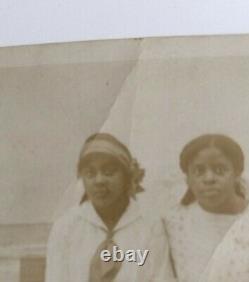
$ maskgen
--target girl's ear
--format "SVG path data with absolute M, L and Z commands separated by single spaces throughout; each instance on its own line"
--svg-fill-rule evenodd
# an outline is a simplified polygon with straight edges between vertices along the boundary
M 244 198 L 246 198 L 247 194 L 248 187 L 246 181 L 240 177 L 239 176 L 236 178 L 235 187 L 237 195 L 242 196 Z
M 188 171 L 186 173 L 185 179 L 188 189 L 190 190 L 192 189 L 188 188 L 192 186 L 189 184 L 191 184 L 190 181 L 191 183 L 190 178 Z
M 78 182 L 82 189 L 82 196 L 80 200 L 80 204 L 79 202 L 80 205 L 84 203 L 84 202 L 88 200 L 88 198 L 87 194 L 85 190 L 83 178 L 81 177 L 77 180 L 80 182 Z
M 193 193 L 189 187 L 181 200 L 181 204 L 186 206 L 194 202 L 195 202 L 195 197 Z
M 190 187 L 191 187 L 189 177 L 187 173 L 186 176 L 186 181 L 185 179 L 187 186 L 188 187 L 186 192 L 181 200 L 181 204 L 184 205 L 188 205 L 194 202 L 195 201 L 195 197 Z
M 88 200 L 87 194 L 85 193 L 84 193 L 80 201 L 80 205 L 84 203 L 84 202 Z

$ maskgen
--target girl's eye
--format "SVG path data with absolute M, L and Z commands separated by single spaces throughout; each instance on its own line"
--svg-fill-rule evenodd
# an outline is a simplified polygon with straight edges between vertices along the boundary
M 204 174 L 205 172 L 205 167 L 200 165 L 196 166 L 195 166 L 193 170 L 194 174 L 198 176 L 200 176 Z
M 91 169 L 87 169 L 83 171 L 83 175 L 88 178 L 90 178 L 94 177 L 95 174 L 93 170 Z
M 104 171 L 103 171 L 106 176 L 111 176 L 115 174 L 116 170 L 114 167 L 108 167 L 110 168 L 105 168 Z
M 219 175 L 223 175 L 224 174 L 226 170 L 224 166 L 218 166 L 214 167 L 214 169 L 215 173 Z

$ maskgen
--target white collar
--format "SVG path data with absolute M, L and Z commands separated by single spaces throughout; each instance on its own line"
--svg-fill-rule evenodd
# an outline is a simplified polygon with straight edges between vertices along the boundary
M 127 208 L 121 217 L 114 229 L 114 232 L 121 229 L 130 224 L 139 218 L 142 217 L 138 204 L 135 200 L 131 198 L 129 204 Z M 79 215 L 90 223 L 103 229 L 107 232 L 108 230 L 105 224 L 96 212 L 93 206 L 90 201 L 86 201 L 80 206 L 79 211 Z

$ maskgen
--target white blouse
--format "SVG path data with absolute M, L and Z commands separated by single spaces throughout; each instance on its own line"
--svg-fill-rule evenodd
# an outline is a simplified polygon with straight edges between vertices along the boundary
M 175 270 L 177 274 L 178 282 L 197 282 L 199 279 L 215 249 L 237 217 L 237 215 L 225 215 L 210 213 L 201 208 L 199 204 L 195 202 L 187 206 L 178 205 L 167 217 L 165 217 L 166 226 L 169 236 L 169 243 L 171 247 L 171 252 Z
M 243 216 L 237 221 L 232 226 L 222 242 L 219 245 L 216 250 L 200 280 L 200 282 L 249 282 L 249 212 L 248 207 Z
M 89 274 L 90 262 L 98 247 L 106 238 L 106 226 L 95 211 L 91 203 L 87 201 L 82 205 L 73 208 L 58 220 L 53 226 L 48 245 L 46 282 L 88 282 L 89 278 Z M 124 251 L 129 250 L 144 250 L 148 249 L 149 253 L 144 266 L 138 266 L 137 263 L 124 261 L 115 279 L 116 282 L 137 281 L 166 282 L 170 282 L 174 281 L 171 265 L 169 259 L 169 249 L 167 241 L 166 233 L 161 222 L 154 225 L 153 226 L 143 218 L 140 213 L 136 201 L 132 200 L 114 230 L 114 235 L 113 239 L 119 248 Z

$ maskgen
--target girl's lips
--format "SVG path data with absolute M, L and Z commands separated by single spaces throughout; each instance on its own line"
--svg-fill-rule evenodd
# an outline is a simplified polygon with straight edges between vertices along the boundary
M 201 194 L 202 196 L 207 197 L 214 197 L 218 195 L 219 193 L 219 191 L 215 189 L 209 189 L 211 190 L 202 191 Z
M 104 192 L 97 192 L 93 195 L 97 198 L 104 198 L 108 196 L 108 192 L 106 191 L 102 191 Z

